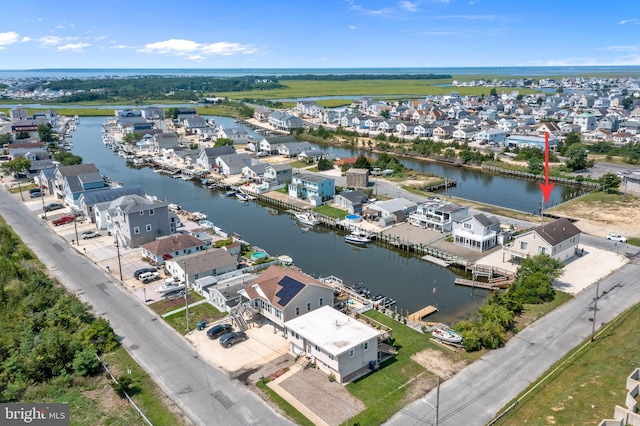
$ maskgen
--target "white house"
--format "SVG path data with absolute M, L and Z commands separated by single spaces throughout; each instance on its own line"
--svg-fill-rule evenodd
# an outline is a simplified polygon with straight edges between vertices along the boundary
M 309 313 L 287 321 L 285 325 L 290 351 L 296 355 L 304 355 L 314 360 L 317 367 L 329 375 L 333 375 L 338 383 L 348 383 L 378 367 L 379 358 L 378 339 L 383 333 L 379 330 L 346 315 L 329 306 L 324 306 Z
M 500 231 L 500 222 L 494 216 L 488 217 L 483 214 L 477 214 L 468 217 L 453 225 L 453 230 L 454 244 L 470 248 L 479 251 L 489 250 L 497 245 L 497 236 Z
M 418 204 L 414 212 L 409 217 L 409 222 L 415 226 L 437 230 L 444 232 L 448 232 L 452 231 L 454 223 L 459 222 L 468 216 L 468 207 L 437 199 L 432 199 L 425 202 Z
M 573 257 L 576 253 L 580 238 L 581 231 L 567 218 L 562 218 L 538 227 L 530 231 L 517 236 L 512 243 L 503 246 L 503 263 L 505 254 L 518 258 L 523 258 L 540 254 L 546 254 L 557 260 L 564 262 Z

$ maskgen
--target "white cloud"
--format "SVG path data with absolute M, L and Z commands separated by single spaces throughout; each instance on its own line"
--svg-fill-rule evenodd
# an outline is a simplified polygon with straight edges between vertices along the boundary
M 118 49 L 123 49 L 132 48 L 129 46 L 124 44 L 120 44 L 120 45 L 111 46 L 111 48 Z
M 0 33 L 0 45 L 5 45 L 12 44 L 18 41 L 19 35 L 15 32 L 12 31 L 8 32 Z
M 603 49 L 605 50 L 621 52 L 629 52 L 636 51 L 640 50 L 640 45 L 617 45 L 613 46 L 609 46 Z
M 351 30 L 356 30 L 357 28 L 358 27 L 354 25 L 350 25 L 348 28 Z
M 416 12 L 418 9 L 418 3 L 416 2 L 412 2 L 407 0 L 403 0 L 399 2 L 399 7 L 410 12 Z
M 21 43 L 28 42 L 32 40 L 31 37 L 27 36 L 24 36 L 20 41 Z
M 63 41 L 60 37 L 54 36 L 43 36 L 38 39 L 42 46 L 48 47 L 49 46 L 54 46 L 59 44 Z
M 636 18 L 632 18 L 634 19 L 621 20 L 619 23 L 619 25 L 624 25 L 628 23 L 632 23 L 636 21 L 638 19 Z
M 86 43 L 68 43 L 57 48 L 58 51 L 63 51 L 67 50 L 80 51 L 84 48 L 90 46 L 90 44 Z
M 204 44 L 190 40 L 180 39 L 172 39 L 168 40 L 146 44 L 140 51 L 146 53 L 155 53 L 170 54 L 178 56 L 184 56 L 188 55 L 187 58 L 192 60 L 201 61 L 210 56 L 229 56 L 239 54 L 251 54 L 257 52 L 257 49 L 250 45 L 246 45 L 238 43 L 224 42 L 219 42 Z

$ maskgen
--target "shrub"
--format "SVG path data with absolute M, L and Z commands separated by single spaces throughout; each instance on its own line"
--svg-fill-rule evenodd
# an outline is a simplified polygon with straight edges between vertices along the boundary
M 132 383 L 132 378 L 128 375 L 121 375 L 117 378 L 117 382 L 111 382 L 111 386 L 116 393 L 121 397 L 124 398 L 126 393 L 128 392 Z
M 97 358 L 95 350 L 89 347 L 88 347 L 83 350 L 77 353 L 72 363 L 73 369 L 76 375 L 81 376 L 93 375 L 99 372 L 101 366 L 99 361 Z
M 329 383 L 330 382 L 335 382 L 336 378 L 334 373 L 330 373 L 328 376 Z

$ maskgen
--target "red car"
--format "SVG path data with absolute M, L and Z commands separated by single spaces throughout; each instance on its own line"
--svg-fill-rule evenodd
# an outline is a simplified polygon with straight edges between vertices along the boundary
M 71 215 L 65 215 L 58 219 L 52 221 L 53 226 L 57 226 L 74 222 L 75 218 L 75 216 Z

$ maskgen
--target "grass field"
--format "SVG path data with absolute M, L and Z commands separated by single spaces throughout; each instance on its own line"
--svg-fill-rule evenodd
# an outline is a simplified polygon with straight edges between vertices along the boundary
M 595 425 L 605 418 L 612 418 L 615 405 L 624 405 L 626 390 L 626 378 L 635 368 L 640 367 L 637 348 L 640 323 L 640 305 L 636 305 L 625 312 L 598 333 L 593 344 L 588 340 L 561 360 L 546 373 L 542 375 L 544 380 L 535 383 L 519 397 L 520 401 L 509 413 L 495 424 L 499 425 Z

